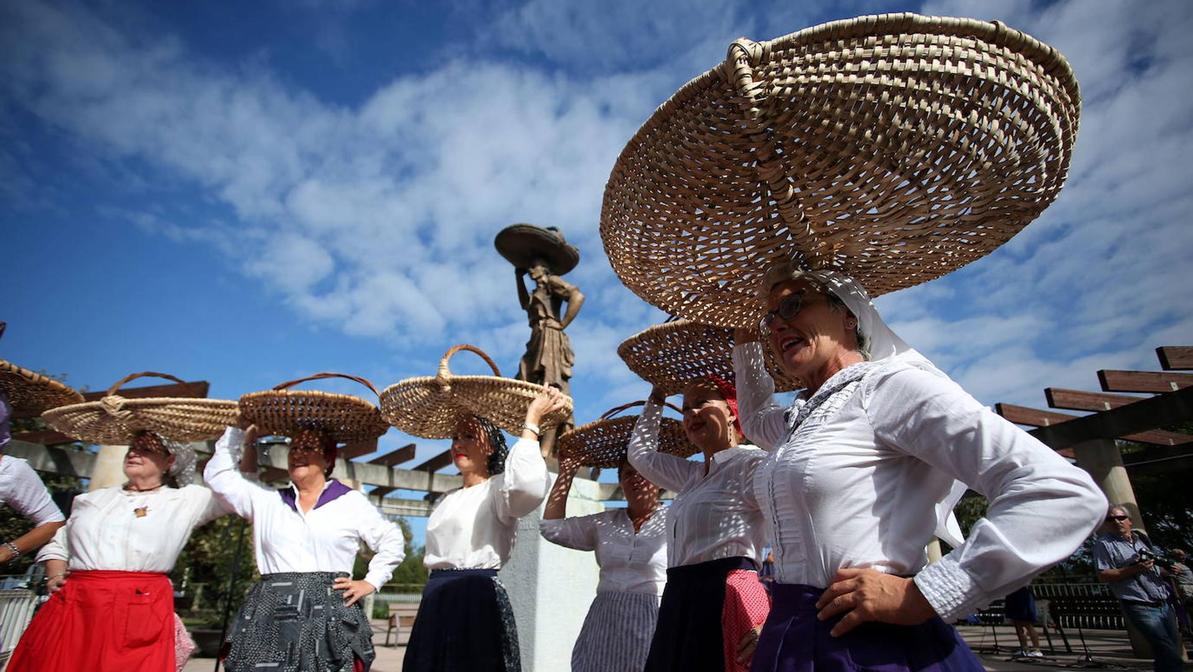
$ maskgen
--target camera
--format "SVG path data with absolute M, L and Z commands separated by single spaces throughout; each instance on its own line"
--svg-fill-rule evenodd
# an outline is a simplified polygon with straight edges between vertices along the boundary
M 1157 555 L 1149 550 L 1145 549 L 1140 549 L 1137 554 L 1136 564 L 1149 561 L 1153 561 L 1155 565 L 1159 566 L 1165 569 L 1171 569 L 1174 562 L 1162 556 Z

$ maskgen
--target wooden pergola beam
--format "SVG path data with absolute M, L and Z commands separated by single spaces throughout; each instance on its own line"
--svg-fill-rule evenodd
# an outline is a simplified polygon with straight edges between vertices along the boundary
M 368 461 L 371 464 L 376 464 L 391 468 L 408 461 L 414 458 L 416 447 L 414 443 L 410 443 L 396 450 Z
M 117 391 L 117 395 L 128 399 L 159 397 L 207 398 L 209 389 L 209 381 L 193 381 L 182 383 L 175 383 L 129 388 L 122 388 Z M 84 400 L 88 402 L 101 400 L 106 394 L 107 390 L 83 393 Z
M 1145 397 L 1138 397 L 1098 392 L 1092 392 L 1051 387 L 1044 390 L 1049 407 L 1068 410 L 1091 411 L 1099 412 L 1116 408 L 1139 401 Z
M 1008 404 L 996 404 L 996 411 L 1012 423 L 1034 427 L 1050 427 L 1063 423 L 1083 419 L 1083 417 Z M 1161 430 L 1149 430 L 1123 435 L 1115 438 L 1161 446 L 1178 446 L 1193 443 L 1193 435 Z
M 53 430 L 41 430 L 37 431 L 23 432 L 12 434 L 13 439 L 29 443 L 50 446 L 74 443 L 76 440 L 72 437 Z
M 1162 372 L 1128 371 L 1115 370 L 1101 370 L 1097 372 L 1101 388 L 1107 392 L 1164 393 L 1176 391 L 1193 385 L 1193 374 Z
M 1178 391 L 1162 394 L 1111 410 L 1031 430 L 1031 434 L 1054 449 L 1067 448 L 1086 441 L 1097 439 L 1112 439 L 1147 431 L 1159 427 L 1177 425 L 1189 421 L 1193 416 L 1193 388 L 1187 387 Z
M 1193 370 L 1193 346 L 1163 346 L 1156 348 L 1157 356 L 1160 362 L 1161 366 L 1164 370 Z
M 434 473 L 452 463 L 451 451 L 447 450 L 412 468 L 417 471 L 424 471 Z

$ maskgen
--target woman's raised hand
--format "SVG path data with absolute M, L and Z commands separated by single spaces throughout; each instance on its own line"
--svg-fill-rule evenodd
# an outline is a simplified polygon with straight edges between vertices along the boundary
M 532 425 L 539 425 L 543 418 L 566 407 L 568 398 L 555 388 L 544 386 L 539 394 L 529 404 L 526 415 L 526 423 Z
M 655 385 L 652 389 L 648 398 L 650 402 L 654 403 L 656 405 L 662 405 L 665 401 L 667 396 L 662 389 Z

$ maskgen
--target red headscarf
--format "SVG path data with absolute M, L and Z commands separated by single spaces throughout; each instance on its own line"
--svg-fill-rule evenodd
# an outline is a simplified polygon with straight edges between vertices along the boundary
M 734 384 L 727 381 L 713 374 L 709 374 L 706 378 L 715 385 L 719 393 L 723 398 L 734 417 L 734 426 L 739 436 L 745 437 L 740 422 L 740 416 L 738 407 L 737 394 Z

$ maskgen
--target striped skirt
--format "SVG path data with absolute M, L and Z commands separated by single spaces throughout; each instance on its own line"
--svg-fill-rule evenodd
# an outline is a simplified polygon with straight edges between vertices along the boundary
M 659 610 L 660 598 L 656 594 L 621 592 L 599 592 L 591 605 L 572 652 L 571 665 L 572 672 L 641 672 L 645 665 Z

